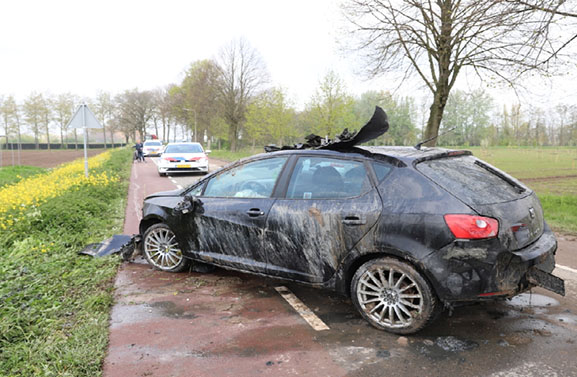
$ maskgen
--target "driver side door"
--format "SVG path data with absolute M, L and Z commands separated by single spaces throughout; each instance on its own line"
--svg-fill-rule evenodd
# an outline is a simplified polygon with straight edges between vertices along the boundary
M 263 249 L 263 236 L 266 219 L 275 199 L 271 197 L 278 178 L 289 157 L 274 157 L 248 162 L 228 169 L 208 180 L 200 197 L 201 210 L 189 222 L 187 232 L 188 249 L 194 258 L 205 260 L 220 265 L 256 272 L 266 271 L 267 259 Z

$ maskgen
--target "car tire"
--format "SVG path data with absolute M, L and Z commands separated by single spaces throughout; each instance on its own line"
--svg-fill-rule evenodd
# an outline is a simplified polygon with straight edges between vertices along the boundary
M 161 177 L 165 177 L 168 175 L 165 173 L 158 172 L 159 176 Z
M 375 328 L 398 334 L 411 334 L 419 331 L 435 319 L 438 311 L 438 301 L 428 282 L 424 278 L 412 265 L 391 257 L 386 257 L 371 260 L 363 264 L 354 274 L 351 284 L 351 297 L 355 306 L 362 316 Z
M 147 229 L 143 236 L 142 247 L 143 253 L 148 263 L 156 269 L 168 272 L 181 272 L 188 268 L 190 264 L 190 260 L 184 257 L 179 245 L 174 234 L 166 224 L 162 223 L 158 223 L 153 225 Z

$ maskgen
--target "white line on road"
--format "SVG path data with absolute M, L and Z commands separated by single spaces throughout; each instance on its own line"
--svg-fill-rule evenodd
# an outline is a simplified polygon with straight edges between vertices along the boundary
M 577 270 L 570 267 L 565 266 L 556 264 L 556 268 L 557 268 L 570 272 L 577 274 Z
M 317 331 L 327 330 L 331 329 L 318 317 L 300 300 L 285 286 L 279 286 L 274 288 L 301 316 L 313 329 Z

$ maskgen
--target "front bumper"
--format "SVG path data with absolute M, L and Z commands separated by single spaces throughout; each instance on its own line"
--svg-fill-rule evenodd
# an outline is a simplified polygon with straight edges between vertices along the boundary
M 555 267 L 555 255 L 557 248 L 557 240 L 546 224 L 545 229 L 541 237 L 529 246 L 513 252 L 502 250 L 498 239 L 464 242 L 457 241 L 434 253 L 425 260 L 424 265 L 428 267 L 429 278 L 433 281 L 438 295 L 444 302 L 475 301 L 514 296 L 534 286 L 539 285 L 560 294 L 564 294 L 564 286 L 561 279 L 555 277 L 550 274 Z M 559 285 L 563 285 L 562 291 Z
M 179 173 L 202 172 L 206 173 L 209 171 L 209 167 L 208 163 L 184 162 L 177 162 L 173 163 L 163 163 L 158 166 L 158 173 Z

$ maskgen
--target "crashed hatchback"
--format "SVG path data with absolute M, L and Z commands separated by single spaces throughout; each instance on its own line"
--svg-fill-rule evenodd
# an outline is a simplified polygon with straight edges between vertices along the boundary
M 348 134 L 334 141 L 321 141 L 315 145 L 300 145 L 280 148 L 239 161 L 182 190 L 154 194 L 145 199 L 140 227 L 143 253 L 150 264 L 163 271 L 181 271 L 196 263 L 289 280 L 348 294 L 361 315 L 372 325 L 380 329 L 402 334 L 414 333 L 429 324 L 441 309 L 458 303 L 510 297 L 537 285 L 564 295 L 564 281 L 550 274 L 555 266 L 556 239 L 544 220 L 542 208 L 534 192 L 511 176 L 463 151 L 455 151 L 438 148 L 360 147 L 355 145 L 384 132 L 388 126 L 385 113 L 378 108 L 372 120 L 357 134 Z

